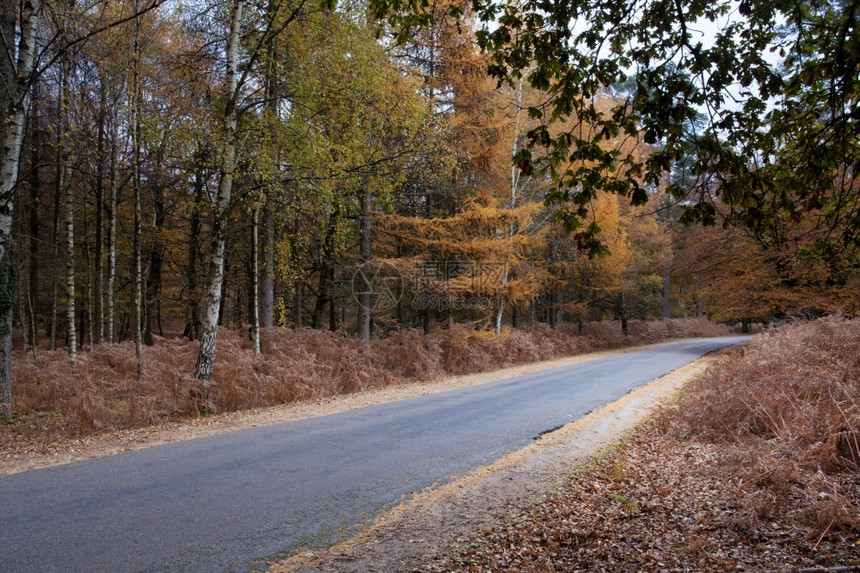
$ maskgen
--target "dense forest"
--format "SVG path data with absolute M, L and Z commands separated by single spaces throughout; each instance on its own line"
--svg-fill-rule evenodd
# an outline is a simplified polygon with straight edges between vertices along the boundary
M 168 333 L 201 341 L 194 376 L 206 381 L 212 374 L 219 325 L 243 331 L 258 350 L 261 327 L 341 329 L 364 340 L 407 326 L 428 331 L 457 324 L 493 333 L 504 327 L 619 320 L 699 317 L 745 323 L 781 320 L 798 312 L 858 311 L 858 194 L 852 178 L 856 152 L 856 74 L 854 65 L 839 56 L 820 80 L 809 66 L 856 46 L 855 5 L 815 5 L 793 34 L 790 20 L 770 41 L 784 53 L 773 73 L 785 78 L 779 115 L 761 119 L 777 91 L 766 76 L 724 79 L 747 109 L 755 102 L 760 120 L 736 140 L 743 113 L 712 105 L 686 88 L 697 76 L 718 77 L 684 65 L 684 54 L 647 69 L 634 60 L 602 71 L 596 84 L 564 75 L 577 65 L 573 58 L 540 50 L 554 25 L 528 18 L 542 9 L 526 2 L 518 19 L 501 5 L 438 0 L 416 10 L 421 18 L 408 18 L 409 6 L 303 0 L 30 0 L 3 3 L 3 156 L 0 303 L 4 336 L 22 349 L 66 348 L 72 361 L 96 345 L 135 340 L 140 373 L 145 369 L 141 347 Z M 564 45 L 589 45 L 600 64 L 599 39 L 568 35 Z M 676 135 L 674 121 L 696 131 L 698 147 Z M 844 25 L 825 45 L 817 26 Z M 814 135 L 799 130 L 800 115 L 822 128 Z M 673 117 L 679 92 L 690 114 Z M 658 25 L 646 18 L 655 1 L 637 23 L 645 31 Z M 726 21 L 728 11 L 691 15 Z M 741 13 L 765 30 L 765 15 Z M 781 150 L 803 148 L 793 164 Z M 642 115 L 626 123 L 619 121 L 631 109 Z M 794 89 L 788 82 L 796 75 L 808 83 Z M 664 113 L 661 131 L 647 121 Z M 778 133 L 765 129 L 767 121 L 784 126 Z M 4 345 L 5 380 L 11 350 Z M 611 23 L 592 19 L 594 32 Z M 789 180 L 804 167 L 807 180 Z

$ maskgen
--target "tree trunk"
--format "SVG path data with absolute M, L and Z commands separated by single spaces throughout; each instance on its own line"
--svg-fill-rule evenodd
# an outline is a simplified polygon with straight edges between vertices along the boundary
M 255 209 L 253 216 L 252 237 L 252 270 L 251 309 L 252 339 L 255 355 L 260 355 L 261 351 L 260 338 L 259 289 L 259 257 L 258 236 L 259 218 L 260 206 Z
M 143 284 L 141 264 L 142 254 L 141 240 L 142 228 L 141 196 L 141 129 L 140 112 L 141 94 L 140 69 L 139 65 L 140 57 L 140 15 L 135 20 L 133 42 L 132 77 L 131 123 L 132 137 L 132 180 L 134 207 L 133 254 L 133 304 L 131 324 L 137 367 L 137 374 L 139 379 L 143 378 L 145 371 L 142 344 L 141 319 L 143 290 Z M 135 1 L 135 10 L 137 13 L 137 1 Z
M 702 319 L 704 316 L 704 303 L 702 291 L 703 289 L 703 282 L 700 276 L 697 282 L 697 318 Z
M 262 313 L 261 322 L 263 327 L 270 328 L 274 325 L 274 246 L 275 239 L 274 235 L 274 217 L 267 201 L 263 208 L 263 225 L 264 229 L 263 236 L 263 267 L 261 275 L 262 288 Z
M 671 266 L 668 260 L 663 263 L 663 281 L 662 304 L 662 319 L 665 320 L 671 318 L 670 298 L 671 286 Z
M 432 331 L 435 324 L 435 318 L 434 320 L 433 310 L 428 308 L 423 310 L 422 315 L 422 325 L 423 331 L 425 335 L 430 335 Z
M 340 213 L 339 206 L 336 202 L 329 216 L 329 220 L 323 241 L 323 251 L 320 264 L 320 276 L 315 306 L 312 320 L 313 328 L 324 328 L 326 306 L 331 302 L 333 295 L 333 288 L 335 275 L 334 260 L 336 236 L 335 229 Z
M 523 90 L 524 76 L 519 79 L 516 91 L 515 108 L 515 120 L 511 153 L 511 157 L 517 156 L 520 146 L 520 133 L 522 124 L 523 102 Z M 521 169 L 512 163 L 510 174 L 510 191 L 508 208 L 511 210 L 515 209 L 519 192 L 519 184 L 522 173 Z M 497 297 L 499 306 L 496 313 L 494 327 L 496 336 L 500 337 L 506 301 L 504 296 Z M 508 249 L 510 254 L 512 250 L 511 243 L 517 231 L 514 223 L 510 223 L 505 231 L 507 235 Z M 503 278 L 502 289 L 506 289 L 509 279 L 509 266 L 506 262 Z M 513 301 L 515 306 L 517 301 Z
M 86 278 L 87 298 L 87 306 L 85 315 L 82 312 L 82 318 L 86 315 L 86 329 L 81 330 L 82 343 L 81 344 L 83 349 L 83 333 L 86 332 L 90 351 L 92 351 L 94 347 L 94 285 L 91 256 L 91 248 L 89 240 L 89 221 L 86 215 L 88 211 L 84 210 L 85 217 L 84 222 L 84 234 L 87 239 L 85 243 Z
M 105 335 L 104 280 L 104 241 L 105 180 L 108 163 L 108 148 L 106 126 L 108 116 L 107 91 L 106 82 L 103 77 L 99 91 L 99 108 L 97 134 L 97 168 L 95 185 L 96 203 L 95 207 L 96 217 L 95 224 L 96 228 L 95 239 L 95 311 L 97 324 L 95 328 L 96 343 L 103 342 Z
M 29 203 L 29 243 L 28 270 L 29 274 L 26 303 L 28 310 L 29 322 L 22 326 L 30 330 L 32 337 L 34 358 L 38 345 L 37 317 L 36 304 L 39 290 L 41 265 L 39 253 L 40 247 L 40 213 L 41 189 L 39 164 L 40 160 L 41 139 L 38 127 L 34 132 L 31 150 L 30 196 Z M 35 90 L 32 114 L 38 118 L 38 89 Z
M 299 278 L 295 282 L 295 297 L 294 301 L 295 309 L 294 313 L 295 315 L 295 328 L 299 329 L 303 327 L 303 283 Z
M 555 303 L 553 309 L 555 316 L 555 326 L 559 326 L 563 323 L 564 317 L 563 311 L 561 305 L 564 301 L 564 294 L 562 290 L 555 291 Z
M 497 337 L 501 335 L 502 320 L 506 303 L 504 295 L 500 297 L 497 297 L 499 307 L 496 312 L 494 323 L 494 330 Z M 506 262 L 503 278 L 503 282 L 502 284 L 503 288 L 507 285 L 509 278 L 509 267 Z
M 224 258 L 226 235 L 226 222 L 227 210 L 230 204 L 235 166 L 237 143 L 236 139 L 237 129 L 237 64 L 241 18 L 244 0 L 235 0 L 231 12 L 231 27 L 226 49 L 226 72 L 224 89 L 225 103 L 223 121 L 224 134 L 223 153 L 223 161 L 213 224 L 206 312 L 194 375 L 196 379 L 206 381 L 211 380 L 214 364 L 216 348 L 218 323 L 224 273 Z
M 191 340 L 199 339 L 202 329 L 199 286 L 199 244 L 201 232 L 201 218 L 204 207 L 205 193 L 205 175 L 202 167 L 205 156 L 203 150 L 198 150 L 196 170 L 194 184 L 194 203 L 190 218 L 188 252 L 187 276 L 189 296 L 188 322 L 185 329 L 185 335 Z
M 272 205 L 274 188 L 266 196 L 262 206 L 263 212 L 263 239 L 262 243 L 263 257 L 263 266 L 261 275 L 262 301 L 262 326 L 266 328 L 272 327 L 274 323 L 274 255 L 275 240 L 274 233 L 274 217 L 272 211 Z M 271 124 L 272 140 L 276 142 L 275 131 L 283 89 L 283 81 L 278 76 L 277 64 L 282 60 L 275 36 L 270 36 L 266 41 L 267 63 L 265 71 L 264 97 L 266 102 L 265 116 Z M 280 151 L 276 145 L 270 151 L 273 165 L 278 165 Z M 269 17 L 272 18 L 277 10 L 277 6 L 274 0 L 269 0 Z M 279 183 L 269 181 L 273 188 Z
M 156 319 L 154 315 L 159 304 L 160 289 L 162 280 L 162 274 L 164 245 L 162 239 L 162 231 L 164 226 L 166 215 L 163 186 L 155 184 L 152 188 L 154 215 L 153 239 L 149 259 L 149 271 L 146 282 L 146 310 L 144 318 L 144 344 L 150 346 L 154 345 L 153 330 Z
M 116 303 L 115 290 L 117 253 L 116 249 L 117 235 L 117 212 L 119 188 L 117 162 L 117 153 L 118 149 L 117 140 L 117 123 L 115 115 L 111 127 L 110 162 L 109 221 L 108 244 L 108 253 L 107 300 L 107 342 L 110 347 L 116 342 L 116 322 L 115 315 Z
M 332 268 L 326 264 L 320 271 L 320 275 L 317 293 L 312 316 L 312 327 L 316 329 L 322 329 L 324 324 L 326 307 L 329 300 L 331 288 L 330 286 L 333 280 L 334 272 Z
M 229 292 L 227 271 L 230 267 L 230 261 L 226 249 L 223 256 L 222 268 L 225 269 L 222 275 L 221 286 L 220 293 L 221 291 L 218 313 L 218 326 L 223 326 L 225 322 L 227 298 Z M 233 308 L 238 310 L 239 306 L 238 302 L 241 296 L 241 292 L 236 292 L 236 303 Z
M 367 279 L 368 272 L 361 272 L 360 291 L 357 295 L 358 299 L 358 316 L 359 336 L 365 347 L 369 347 L 370 339 L 371 305 L 371 290 L 372 286 Z M 371 258 L 371 210 L 369 189 L 365 188 L 362 192 L 360 198 L 361 206 L 360 229 L 360 243 L 359 250 L 360 264 L 365 265 Z M 363 266 L 364 271 L 369 270 Z
M 626 300 L 626 293 L 620 292 L 617 298 L 617 313 L 621 322 L 622 332 L 625 337 L 628 337 L 629 333 L 629 321 Z
M 7 43 L 6 50 L 11 60 L 16 62 L 16 80 L 10 84 L 11 94 L 7 101 L 3 141 L 0 151 L 0 411 L 7 416 L 12 414 L 12 380 L 11 376 L 12 344 L 12 310 L 14 305 L 12 291 L 14 284 L 11 244 L 14 192 L 18 178 L 25 120 L 25 100 L 34 67 L 36 41 L 36 31 L 41 4 L 38 0 L 25 0 L 20 3 L 21 24 L 17 60 L 11 52 L 11 48 Z M 14 30 L 5 29 L 10 21 L 8 12 L 4 12 L 2 25 L 4 38 L 14 38 Z M 7 2 L 4 10 L 12 9 Z
M 66 282 L 67 304 L 67 350 L 71 364 L 76 365 L 77 351 L 75 262 L 74 205 L 75 198 L 71 178 L 72 174 L 69 123 L 70 84 L 71 64 L 70 58 L 67 54 L 63 60 L 62 97 L 60 147 L 60 163 L 58 167 L 61 171 L 61 189 L 65 195 L 66 201 L 65 219 L 66 235 Z
M 20 275 L 20 280 L 17 281 L 17 296 L 19 320 L 21 325 L 22 341 L 22 347 L 25 352 L 28 348 L 30 343 L 29 334 L 29 322 L 26 302 L 29 298 L 30 285 L 29 280 L 31 276 L 30 271 L 31 259 L 29 250 L 25 250 L 19 263 L 22 267 Z M 24 205 L 28 207 L 32 199 L 32 195 L 29 190 L 29 185 L 25 185 L 23 189 L 19 189 L 19 192 L 23 192 L 23 197 L 19 198 L 18 201 L 23 200 Z M 22 236 L 26 236 L 28 232 L 25 219 L 22 216 L 19 220 L 19 229 L 12 231 Z
M 50 330 L 49 334 L 50 338 L 50 347 L 51 351 L 56 350 L 56 345 L 58 325 L 58 296 L 59 282 L 58 267 L 60 236 L 60 224 L 62 180 L 61 169 L 57 175 L 53 209 L 52 242 L 51 289 L 51 309 Z
M 26 196 L 27 213 L 26 218 L 22 217 L 23 236 L 28 236 L 24 268 L 21 278 L 23 283 L 19 291 L 21 314 L 21 329 L 24 334 L 24 351 L 28 342 L 32 342 L 33 356 L 35 357 L 39 341 L 39 334 L 36 329 L 37 319 L 35 309 L 32 303 L 35 293 L 38 293 L 39 283 L 39 204 L 41 193 L 41 186 L 39 180 L 39 171 L 41 140 L 38 128 L 33 130 L 33 135 L 30 147 L 30 173 L 28 177 L 28 192 Z M 34 88 L 34 99 L 31 113 L 38 118 L 38 93 Z
M 13 91 L 16 78 L 14 43 L 10 41 L 16 35 L 17 2 L 0 2 L 0 37 L 7 39 L 3 46 L 5 50 L 0 58 L 0 81 L 4 87 L 0 92 L 0 109 L 7 113 L 11 110 L 15 95 Z M 0 141 L 5 141 L 7 124 L 0 121 Z
M 36 309 L 33 302 L 37 297 L 41 265 L 39 264 L 40 234 L 40 201 L 41 193 L 40 170 L 42 141 L 38 125 L 31 136 L 30 155 L 29 192 L 27 196 L 27 219 L 25 235 L 30 236 L 27 242 L 26 271 L 26 288 L 20 291 L 22 296 L 21 304 L 25 310 L 25 316 L 22 316 L 22 329 L 30 334 L 32 343 L 33 356 L 35 357 L 38 344 L 37 317 Z M 38 83 L 33 88 L 31 108 L 31 114 L 34 118 L 39 116 L 39 96 Z

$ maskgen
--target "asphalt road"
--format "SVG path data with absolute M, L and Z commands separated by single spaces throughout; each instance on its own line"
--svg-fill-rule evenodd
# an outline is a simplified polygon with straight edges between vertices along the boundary
M 262 561 L 306 543 L 329 544 L 338 541 L 411 492 L 444 481 L 524 447 L 541 433 L 558 427 L 712 351 L 748 340 L 744 337 L 686 341 L 433 395 L 352 410 L 332 415 L 243 430 L 108 457 L 0 477 L 0 572 L 28 572 L 249 571 Z

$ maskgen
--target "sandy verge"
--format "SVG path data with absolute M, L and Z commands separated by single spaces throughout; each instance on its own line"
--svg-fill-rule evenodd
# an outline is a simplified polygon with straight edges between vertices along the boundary
M 600 352 L 517 366 L 494 371 L 453 377 L 432 381 L 394 386 L 322 400 L 261 409 L 221 414 L 216 416 L 186 420 L 141 429 L 112 432 L 108 434 L 68 440 L 35 449 L 19 448 L 0 451 L 0 476 L 122 453 L 180 441 L 198 438 L 235 430 L 331 414 L 365 406 L 395 401 L 508 378 L 537 371 L 572 365 L 595 359 L 646 348 L 639 346 L 624 349 Z
M 703 373 L 713 358 L 705 357 L 630 393 L 621 399 L 542 437 L 527 447 L 437 488 L 432 488 L 409 497 L 379 517 L 372 526 L 351 538 L 328 549 L 318 551 L 308 550 L 273 565 L 269 570 L 274 573 L 349 572 L 415 572 L 426 570 L 428 564 L 465 541 L 478 530 L 515 516 L 526 504 L 551 490 L 552 486 L 604 449 L 613 445 L 690 380 Z M 552 361 L 561 366 L 565 361 Z

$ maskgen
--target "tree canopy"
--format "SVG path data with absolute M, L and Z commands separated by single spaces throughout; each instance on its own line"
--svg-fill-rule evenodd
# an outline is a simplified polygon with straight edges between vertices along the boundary
M 477 35 L 480 46 L 491 55 L 490 71 L 499 81 L 511 83 L 524 76 L 532 86 L 548 93 L 543 103 L 528 110 L 543 123 L 528 133 L 528 144 L 514 158 L 520 167 L 550 175 L 556 186 L 548 200 L 571 206 L 562 215 L 595 254 L 600 248 L 595 228 L 582 224 L 600 190 L 629 197 L 635 205 L 646 202 L 650 193 L 663 186 L 684 206 L 683 221 L 738 223 L 766 248 L 802 241 L 807 252 L 832 259 L 836 281 L 841 266 L 856 266 L 860 228 L 860 197 L 853 176 L 858 157 L 858 62 L 858 1 L 822 0 L 775 2 L 768 0 L 624 0 L 609 2 L 590 0 L 475 0 L 472 7 L 483 25 Z M 387 14 L 405 30 L 423 21 L 422 0 L 372 0 L 378 15 Z M 658 149 L 647 156 L 626 152 L 620 142 L 636 137 Z M 667 179 L 674 166 L 684 163 L 692 167 L 685 184 Z M 596 106 L 601 93 L 615 90 L 620 100 L 610 111 Z M 548 126 L 562 119 L 570 128 L 554 132 Z M 607 150 L 606 141 L 618 143 Z

